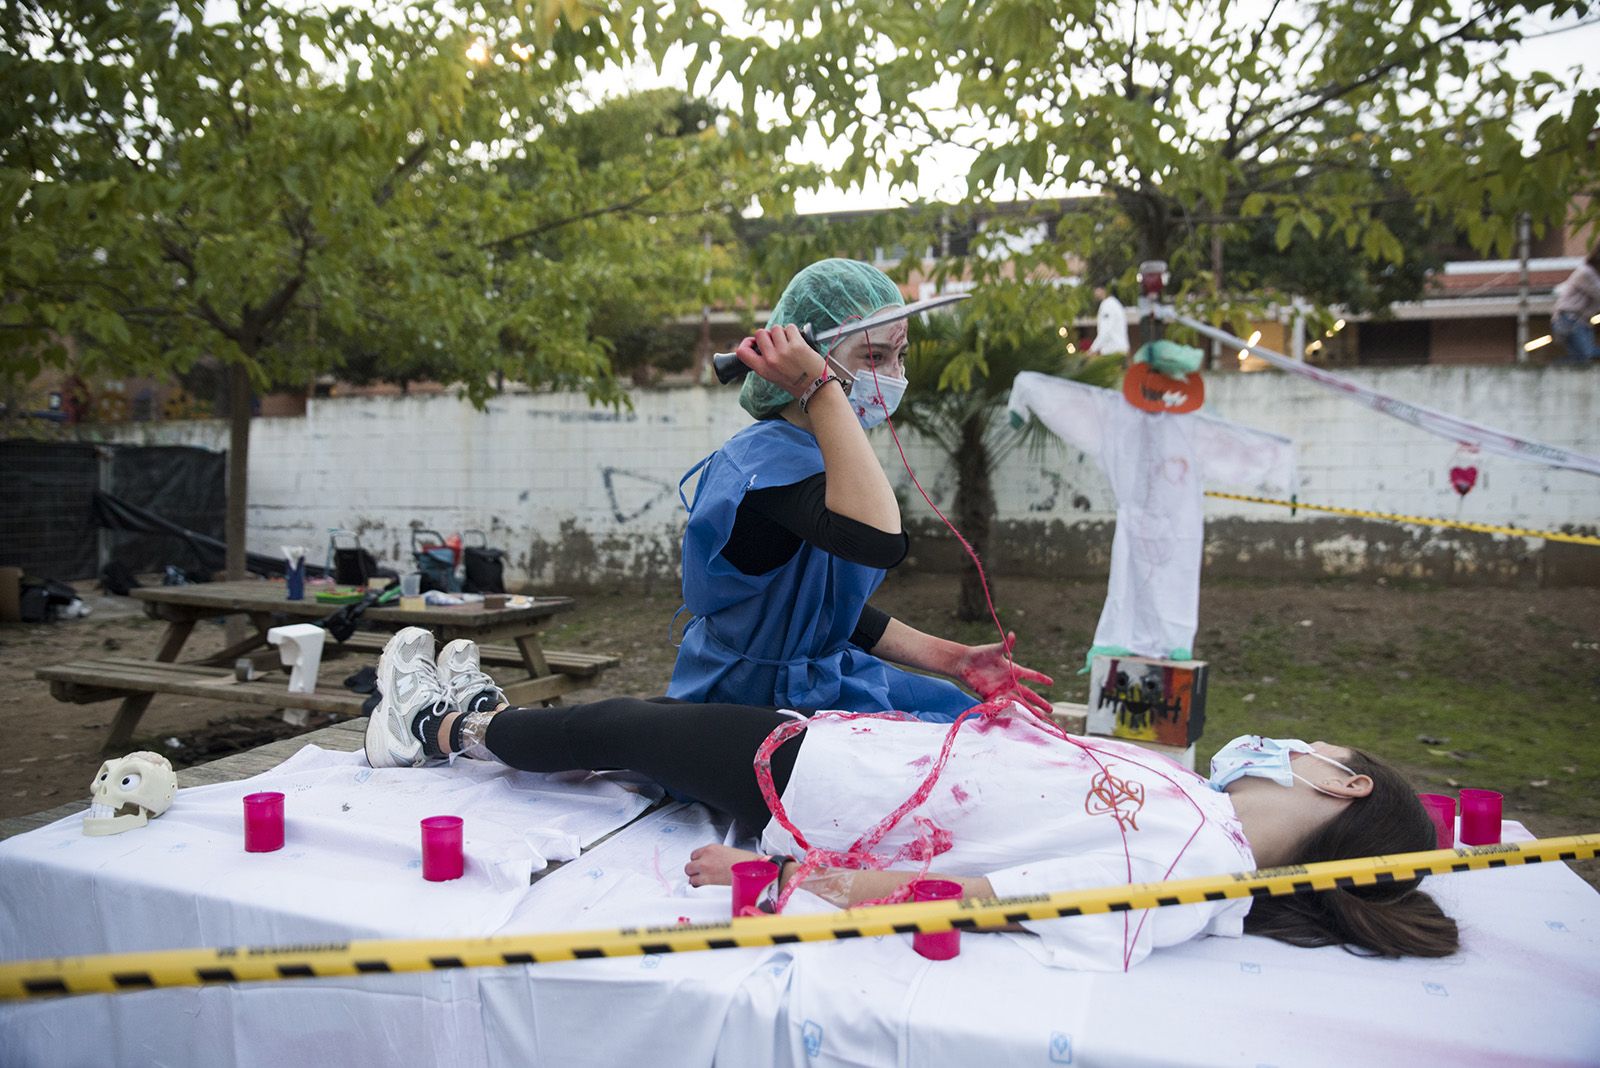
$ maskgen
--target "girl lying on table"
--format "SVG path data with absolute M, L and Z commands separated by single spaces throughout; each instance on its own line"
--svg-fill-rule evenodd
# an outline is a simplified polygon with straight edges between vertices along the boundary
M 1103 739 L 1066 741 L 1048 732 L 1019 705 L 1010 713 L 964 722 L 933 793 L 875 847 L 879 855 L 917 856 L 917 838 L 936 837 L 932 875 L 962 883 L 968 896 L 1011 896 L 1173 879 L 1433 848 L 1433 826 L 1408 784 L 1393 768 L 1361 752 L 1331 745 L 1243 737 L 1217 753 L 1210 780 L 1137 746 Z M 774 729 L 813 713 L 622 697 L 566 707 L 508 707 L 469 640 L 452 641 L 436 658 L 431 633 L 411 627 L 394 636 L 383 654 L 377 679 L 382 698 L 366 730 L 365 751 L 373 767 L 419 766 L 455 755 L 500 762 L 525 771 L 629 769 L 760 828 L 763 854 L 800 854 L 794 838 L 770 817 L 753 765 L 758 749 Z M 1300 946 L 1340 945 L 1357 953 L 1390 957 L 1449 955 L 1458 945 L 1456 924 L 1412 880 L 1289 897 L 1207 902 L 1140 911 L 1025 922 L 1030 951 L 1055 966 L 1121 970 L 1158 948 L 1200 936 L 1258 933 Z M 771 778 L 791 821 L 817 849 L 843 851 L 908 798 L 935 761 L 950 727 L 908 720 L 819 716 L 771 753 Z M 916 860 L 888 870 L 818 869 L 802 888 L 842 908 L 882 898 L 919 876 Z M 730 865 L 757 855 L 718 844 L 696 849 L 685 869 L 693 886 L 730 884 Z M 780 881 L 793 879 L 798 864 L 782 863 Z

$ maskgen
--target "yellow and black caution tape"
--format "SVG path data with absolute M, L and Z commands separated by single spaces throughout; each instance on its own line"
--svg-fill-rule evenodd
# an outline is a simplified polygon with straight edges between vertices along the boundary
M 1485 533 L 1541 538 L 1546 540 L 1600 546 L 1600 536 L 1589 535 L 1497 525 L 1316 504 L 1207 490 L 1205 495 L 1209 497 L 1285 507 L 1443 528 L 1453 528 Z
M 1028 896 L 898 904 L 819 914 L 762 916 L 717 923 L 439 940 L 377 940 L 281 946 L 192 949 L 45 959 L 0 964 L 0 1000 L 227 983 L 487 967 L 839 940 L 902 933 L 966 930 L 1021 922 L 1249 897 L 1279 896 L 1410 879 L 1423 876 L 1557 860 L 1584 860 L 1600 855 L 1600 835 L 1585 835 L 1328 862 L 1198 878 Z

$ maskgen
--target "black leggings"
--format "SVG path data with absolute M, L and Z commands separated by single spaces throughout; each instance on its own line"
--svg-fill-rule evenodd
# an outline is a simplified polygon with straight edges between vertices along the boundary
M 688 795 L 757 828 L 771 817 L 752 768 L 757 750 L 772 730 L 793 718 L 774 709 L 730 704 L 703 704 L 663 698 L 644 699 L 617 697 L 584 704 L 553 707 L 510 707 L 496 714 L 485 729 L 484 744 L 500 761 L 517 769 L 534 772 L 625 769 L 647 776 L 677 794 Z M 770 760 L 774 786 L 781 793 L 789 781 L 804 733 L 779 746 Z

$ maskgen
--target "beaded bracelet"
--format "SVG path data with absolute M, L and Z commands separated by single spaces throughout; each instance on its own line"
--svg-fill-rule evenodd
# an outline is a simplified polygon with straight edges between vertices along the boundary
M 843 379 L 828 373 L 828 369 L 825 365 L 823 375 L 814 380 L 799 398 L 800 410 L 804 413 L 808 411 L 809 403 L 820 389 L 829 382 L 837 382 L 844 388 Z

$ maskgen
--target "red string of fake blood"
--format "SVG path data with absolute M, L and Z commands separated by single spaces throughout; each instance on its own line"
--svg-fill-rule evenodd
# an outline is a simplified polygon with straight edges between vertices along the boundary
M 998 633 L 1010 676 L 1010 690 L 1020 689 L 1021 685 L 1011 647 L 1007 642 L 1007 632 L 998 617 L 984 566 L 975 550 L 955 526 L 934 503 L 912 470 L 892 419 L 886 414 L 885 420 L 905 469 L 913 484 L 927 505 L 947 528 L 957 540 L 975 567 L 991 619 Z M 1007 691 L 1000 690 L 990 694 L 979 693 L 986 702 Z M 873 364 L 874 383 L 877 384 L 876 360 Z
M 1183 788 L 1165 772 L 1124 754 L 1118 754 L 1116 759 L 1129 763 L 1161 778 L 1174 788 L 1195 810 L 1199 820 L 1162 875 L 1162 881 L 1168 879 L 1208 821 L 1205 812 Z M 1090 744 L 1073 738 L 1051 721 L 1038 720 L 1040 726 L 1049 733 L 1087 753 L 1103 774 L 1108 770 L 1100 761 L 1098 751 Z M 1145 909 L 1130 936 L 1128 913 L 1123 914 L 1124 930 L 1123 962 L 1124 972 L 1130 968 L 1133 949 L 1149 915 Z M 1131 854 L 1128 844 L 1126 829 L 1118 819 L 1118 826 L 1123 846 L 1128 881 L 1132 883 Z
M 905 470 L 925 502 L 956 538 L 973 563 L 978 575 L 990 615 L 1002 642 L 1011 676 L 1011 690 L 1019 689 L 1021 684 L 1017 674 L 1015 660 L 1009 648 L 1005 648 L 1006 632 L 998 617 L 985 570 L 977 553 L 955 526 L 932 501 L 913 471 L 892 420 L 886 414 L 885 418 Z M 1200 820 L 1167 868 L 1163 878 L 1169 877 L 1206 823 L 1207 817 L 1199 805 L 1166 774 L 1137 760 L 1129 760 L 1133 764 L 1157 775 L 1173 786 L 1195 808 Z M 1020 702 L 1016 703 L 1047 732 L 1078 747 L 1088 754 L 1102 773 L 1107 772 L 1094 749 L 1085 743 L 1074 740 L 1055 724 L 1035 715 Z M 1130 938 L 1128 929 L 1129 917 L 1124 913 L 1124 970 L 1129 969 L 1133 949 L 1148 917 L 1148 912 L 1144 912 Z M 1131 853 L 1127 839 L 1127 831 L 1119 819 L 1118 827 L 1123 849 L 1128 882 L 1132 881 Z M 980 694 L 988 702 L 992 702 L 999 694 Z M 871 364 L 876 386 L 877 372 L 875 358 Z M 947 750 L 955 731 L 954 726 L 947 741 Z M 870 335 L 867 340 L 869 356 L 872 352 Z
M 876 853 L 874 849 L 910 812 L 928 799 L 947 763 L 960 727 L 971 717 L 989 718 L 1010 704 L 1051 735 L 1080 748 L 1104 775 L 1108 772 L 1094 747 L 1071 738 L 1057 725 L 1038 716 L 1020 702 L 1000 699 L 1002 694 L 1021 688 L 1016 666 L 995 606 L 986 573 L 977 552 L 931 499 L 913 471 L 891 418 L 885 417 L 905 470 L 927 505 L 954 536 L 973 563 L 1010 672 L 1011 687 L 983 695 L 984 702 L 961 713 L 947 731 L 938 757 L 913 793 L 844 852 L 814 848 L 789 818 L 774 785 L 770 768 L 772 752 L 819 719 L 853 720 L 863 718 L 908 719 L 901 713 L 822 712 L 808 720 L 796 720 L 775 728 L 757 751 L 754 768 L 762 795 L 774 818 L 805 852 L 794 876 L 781 891 L 775 906 L 780 913 L 796 888 L 821 866 L 882 870 L 906 858 L 923 861 L 917 878 L 926 874 L 934 858 L 953 847 L 949 832 L 923 817 L 912 817 L 925 832 L 887 858 Z M 1124 756 L 1120 758 L 1169 782 L 1195 809 L 1201 819 L 1162 876 L 1169 877 L 1208 820 L 1202 808 L 1163 771 Z M 1133 949 L 1147 919 L 1147 912 L 1130 935 L 1128 915 L 1124 915 L 1123 970 L 1130 968 Z M 911 893 L 909 881 L 886 897 L 860 903 L 864 906 L 907 901 Z M 1118 819 L 1128 882 L 1132 881 L 1132 864 L 1126 829 Z M 870 368 L 881 399 L 876 360 L 870 336 L 866 337 Z
M 775 906 L 780 913 L 794 892 L 818 867 L 883 870 L 906 859 L 917 860 L 923 864 L 917 878 L 924 876 L 935 857 L 949 850 L 953 844 L 949 832 L 925 817 L 913 817 L 924 832 L 888 857 L 876 852 L 876 847 L 911 811 L 927 801 L 949 759 L 960 726 L 972 717 L 992 714 L 999 709 L 980 704 L 961 713 L 947 730 L 939 755 L 924 778 L 908 798 L 843 851 L 815 848 L 789 817 L 774 784 L 771 769 L 771 755 L 781 745 L 821 719 L 848 721 L 867 718 L 905 721 L 911 718 L 899 712 L 883 713 L 819 712 L 808 720 L 796 720 L 783 724 L 769 734 L 757 751 L 754 768 L 761 793 L 776 822 L 787 831 L 805 853 L 794 875 L 781 891 Z M 885 897 L 861 903 L 865 905 L 892 903 L 910 899 L 910 882 Z

